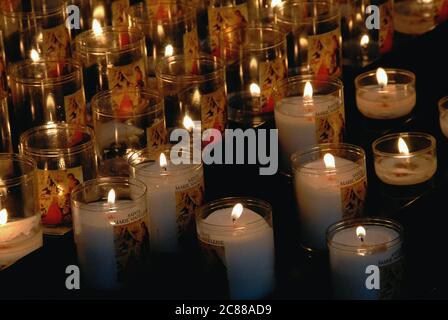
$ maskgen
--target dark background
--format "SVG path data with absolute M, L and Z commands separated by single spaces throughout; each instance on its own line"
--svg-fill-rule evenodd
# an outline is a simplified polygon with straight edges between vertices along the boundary
M 448 213 L 446 207 L 448 139 L 443 136 L 439 128 L 437 103 L 440 98 L 448 94 L 448 57 L 446 49 L 446 41 L 448 34 L 448 22 L 429 33 L 416 39 L 397 38 L 393 51 L 364 69 L 344 68 L 344 76 L 347 128 L 346 142 L 362 146 L 367 152 L 369 188 L 366 215 L 390 217 L 402 223 L 404 228 L 406 264 L 405 279 L 400 299 L 448 299 L 448 279 L 445 275 L 446 271 Z M 106 292 L 90 290 L 83 282 L 80 290 L 66 290 L 65 285 L 65 268 L 70 264 L 78 265 L 72 233 L 62 238 L 44 237 L 44 247 L 36 251 L 0 273 L 0 299 L 110 299 L 212 299 L 225 297 L 217 288 L 217 279 L 209 278 L 200 266 L 197 254 L 179 257 L 154 257 L 147 264 L 145 270 L 129 288 L 118 291 Z M 231 196 L 247 196 L 260 198 L 269 201 L 273 207 L 277 269 L 277 287 L 270 299 L 331 299 L 328 259 L 325 255 L 309 255 L 300 247 L 296 207 L 291 182 L 282 175 L 270 176 L 258 176 L 258 166 L 230 165 L 206 166 L 205 173 L 206 201 Z M 408 198 L 387 189 L 376 179 L 372 165 L 371 142 L 386 132 L 418 131 L 430 133 L 437 138 L 438 164 L 437 174 L 431 182 L 412 190 L 413 196 Z M 408 69 L 416 74 L 417 105 L 411 117 L 392 122 L 372 123 L 361 116 L 355 107 L 354 77 L 364 71 L 374 69 L 379 66 Z M 264 127 L 269 128 L 274 126 L 270 123 Z

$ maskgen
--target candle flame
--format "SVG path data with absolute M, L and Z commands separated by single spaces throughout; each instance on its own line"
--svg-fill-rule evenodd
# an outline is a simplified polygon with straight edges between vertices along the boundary
M 33 49 L 32 48 L 30 55 L 31 59 L 33 62 L 37 62 L 40 58 L 40 56 L 37 50 Z
M 308 80 L 305 85 L 304 92 L 303 96 L 305 100 L 312 100 L 313 94 L 313 88 L 310 82 Z
M 271 0 L 271 8 L 273 8 L 281 4 L 282 2 L 282 0 Z
M 356 234 L 358 238 L 362 240 L 366 235 L 366 231 L 364 227 L 360 226 L 359 225 L 356 229 Z
M 251 70 L 255 69 L 256 70 L 258 66 L 258 63 L 256 58 L 251 58 L 249 67 L 250 67 Z
M 112 187 L 108 193 L 107 201 L 109 205 L 114 205 L 116 200 L 116 193 L 114 189 Z
M 183 126 L 189 131 L 191 131 L 195 126 L 193 120 L 187 115 L 185 115 L 183 121 Z
M 368 35 L 366 34 L 362 36 L 360 41 L 360 45 L 364 48 L 366 48 L 368 45 L 370 41 L 370 39 Z
M 388 77 L 386 71 L 382 68 L 378 68 L 376 72 L 376 77 L 379 85 L 383 87 L 386 87 L 388 83 Z
M 398 148 L 400 153 L 406 155 L 410 154 L 409 153 L 409 149 L 405 141 L 400 137 L 398 140 Z
M 159 159 L 159 164 L 161 168 L 166 168 L 167 166 L 167 161 L 166 157 L 164 153 L 161 153 Z
M 0 211 L 0 225 L 5 225 L 7 222 L 8 218 L 8 214 L 6 209 L 5 208 L 1 210 Z
M 258 84 L 254 83 L 251 83 L 249 89 L 252 96 L 259 96 L 261 94 L 261 90 Z
M 172 45 L 171 44 L 167 44 L 169 45 L 166 45 L 164 54 L 166 58 L 167 57 L 171 57 L 173 55 L 174 51 L 174 49 Z
M 324 159 L 325 167 L 328 169 L 334 169 L 335 167 L 335 159 L 333 155 L 329 153 L 327 153 L 324 155 Z
M 92 29 L 95 36 L 100 36 L 103 32 L 100 22 L 96 19 L 93 19 L 92 25 Z
M 95 18 L 96 19 L 92 21 L 95 21 L 97 19 L 104 19 L 105 15 L 105 11 L 103 6 L 102 5 L 98 5 L 100 6 L 95 7 L 93 11 L 93 18 Z
M 243 212 L 243 205 L 241 203 L 237 203 L 233 208 L 232 210 L 231 217 L 234 222 L 238 219 L 239 219 Z
M 200 104 L 201 97 L 200 93 L 198 89 L 196 89 L 193 94 L 192 100 L 193 102 L 193 104 L 198 105 Z

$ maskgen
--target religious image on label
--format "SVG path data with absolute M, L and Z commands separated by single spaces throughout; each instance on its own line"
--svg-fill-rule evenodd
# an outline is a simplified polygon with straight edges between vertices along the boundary
M 221 87 L 221 88 L 212 93 L 201 96 L 201 113 L 202 131 L 213 128 L 218 130 L 223 133 L 226 127 L 227 119 L 227 99 L 224 86 Z
M 84 90 L 81 89 L 76 92 L 72 94 L 64 96 L 64 101 L 66 120 L 67 123 L 85 125 L 87 120 L 86 113 L 86 106 L 84 94 Z
M 44 56 L 49 57 L 54 59 L 59 58 L 64 58 L 70 56 L 70 41 L 69 37 L 68 30 L 64 24 L 48 29 L 42 29 L 42 52 Z
M 380 53 L 385 53 L 391 50 L 393 45 L 394 30 L 393 19 L 393 10 L 392 3 L 386 2 L 380 6 L 381 26 L 379 32 L 379 41 Z
M 263 103 L 261 112 L 272 112 L 274 109 L 274 103 L 273 90 L 277 85 L 281 81 L 287 77 L 287 70 L 286 63 L 285 59 L 279 58 L 272 61 L 262 62 L 260 65 L 259 70 L 261 82 L 261 94 Z
M 180 189 L 175 192 L 176 205 L 176 209 L 178 232 L 179 236 L 183 235 L 187 231 L 193 227 L 194 215 L 196 211 L 203 203 L 204 189 L 203 181 L 202 177 L 200 181 L 193 181 L 189 187 Z
M 334 111 L 329 110 L 328 112 L 322 114 L 316 115 L 315 119 L 316 123 L 316 140 L 320 143 L 338 143 L 343 141 L 344 132 L 345 126 L 345 117 L 343 107 L 338 107 L 338 109 Z
M 348 185 L 341 186 L 341 196 L 343 217 L 344 219 L 349 218 L 353 218 L 360 215 L 363 212 L 365 200 L 367 192 L 367 181 L 365 177 L 359 179 L 353 183 Z
M 341 36 L 339 27 L 333 31 L 326 33 L 317 35 L 309 36 L 308 41 L 309 48 L 308 53 L 308 64 L 310 67 L 312 73 L 320 77 L 324 78 L 328 76 L 339 76 L 341 73 L 341 49 L 340 40 Z

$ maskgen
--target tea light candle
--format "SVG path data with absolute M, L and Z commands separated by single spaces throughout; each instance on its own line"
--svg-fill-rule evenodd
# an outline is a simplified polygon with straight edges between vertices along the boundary
M 373 144 L 375 172 L 380 180 L 385 183 L 391 185 L 414 185 L 425 182 L 433 177 L 437 169 L 436 150 L 435 152 L 436 143 L 435 138 L 428 134 L 420 133 L 401 133 L 387 135 L 376 140 Z
M 367 182 L 365 164 L 365 154 L 362 149 L 352 145 L 340 144 L 333 148 L 329 145 L 322 144 L 302 152 L 296 152 L 292 157 L 292 162 L 294 174 L 295 193 L 298 206 L 301 225 L 301 237 L 303 246 L 311 250 L 326 250 L 325 233 L 326 229 L 332 224 L 343 219 L 353 217 L 362 213 L 365 199 Z
M 230 198 L 216 201 L 204 207 L 197 218 L 197 232 L 202 245 L 210 250 L 216 250 L 225 267 L 231 299 L 259 299 L 267 296 L 274 289 L 274 249 L 273 230 L 270 224 L 271 214 L 271 209 L 269 204 L 257 200 Z
M 401 249 L 402 245 L 402 227 L 397 223 L 390 220 L 373 218 L 371 219 L 356 219 L 346 220 L 331 226 L 327 231 L 327 235 L 334 297 L 338 299 L 361 299 L 366 300 L 389 299 L 395 297 L 398 291 L 403 274 Z M 365 272 L 368 266 L 376 266 L 380 269 L 379 289 L 367 289 L 366 281 L 370 274 Z
M 365 117 L 375 119 L 396 119 L 407 115 L 412 111 L 416 104 L 415 75 L 409 71 L 394 69 L 386 69 L 378 68 L 376 73 L 371 72 L 367 72 L 360 75 L 355 79 L 356 95 L 356 101 L 358 109 Z

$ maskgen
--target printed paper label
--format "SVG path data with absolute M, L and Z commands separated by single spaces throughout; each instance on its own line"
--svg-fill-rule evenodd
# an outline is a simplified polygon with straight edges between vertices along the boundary
M 213 128 L 218 130 L 224 132 L 227 122 L 227 99 L 225 89 L 226 88 L 222 87 L 221 88 L 212 93 L 203 95 L 201 98 L 201 113 L 202 131 Z
M 344 108 L 343 104 L 339 103 L 335 103 L 327 108 L 327 110 L 319 112 L 316 112 L 315 116 L 316 130 L 316 140 L 320 143 L 339 143 L 343 141 L 343 138 L 345 126 L 345 119 Z
M 357 172 L 353 174 L 352 178 L 346 181 L 341 181 L 341 206 L 343 214 L 343 219 L 349 218 L 353 218 L 359 215 L 363 212 L 365 200 L 367 192 L 367 181 L 366 174 L 364 169 L 360 168 Z
M 193 59 L 197 59 L 199 56 L 199 40 L 198 35 L 197 28 L 195 25 L 191 30 L 186 32 L 183 36 L 183 41 L 184 53 L 186 60 L 187 65 L 186 68 L 187 70 L 191 70 L 193 71 L 192 67 L 192 63 Z
M 81 87 L 81 89 L 74 93 L 64 97 L 64 105 L 65 109 L 66 121 L 68 123 L 76 124 L 85 125 L 87 120 L 86 115 L 86 105 L 85 100 L 84 91 Z
M 167 143 L 167 132 L 165 124 L 165 121 L 162 119 L 157 119 L 151 127 L 147 128 L 147 147 L 151 148 L 156 147 L 163 145 Z
M 47 29 L 42 29 L 42 52 L 44 56 L 52 58 L 64 58 L 69 56 L 70 51 L 70 40 L 67 28 L 64 24 L 62 24 L 55 27 Z
M 341 44 L 340 46 L 341 33 L 339 28 L 327 33 L 317 35 L 309 36 L 308 41 L 309 45 L 308 56 L 308 64 L 313 74 L 324 78 L 328 76 L 339 76 L 341 73 Z
M 387 2 L 379 6 L 380 7 L 381 27 L 379 31 L 379 41 L 380 53 L 385 53 L 391 50 L 393 45 L 394 30 L 393 19 L 393 11 L 392 2 Z
M 112 21 L 112 25 L 115 26 L 127 26 L 128 24 L 127 19 L 127 15 L 126 13 L 130 5 L 129 0 L 115 0 L 111 2 Z
M 278 86 L 276 85 L 281 81 L 287 77 L 286 57 L 282 59 L 279 57 L 272 61 L 262 62 L 260 65 L 260 74 L 261 86 L 262 108 L 261 112 L 270 112 L 274 110 L 274 104 L 273 89 Z

